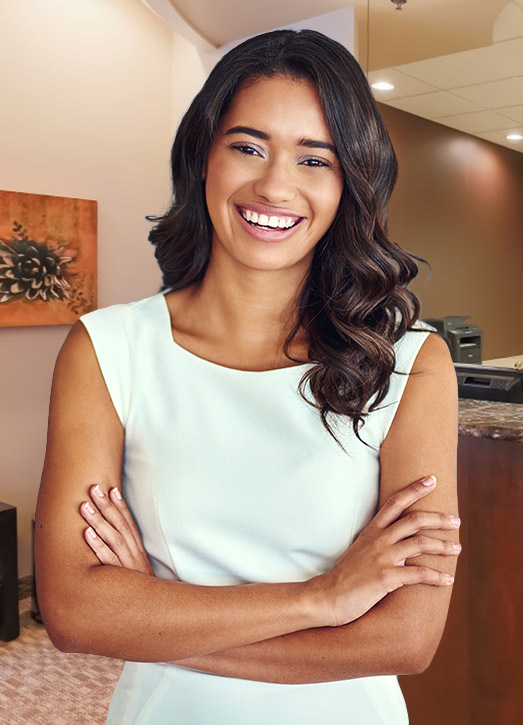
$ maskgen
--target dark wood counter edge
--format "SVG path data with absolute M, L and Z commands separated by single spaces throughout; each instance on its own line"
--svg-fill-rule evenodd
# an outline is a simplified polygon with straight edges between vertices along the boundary
M 500 427 L 496 427 L 480 426 L 472 424 L 459 424 L 459 436 L 494 439 L 523 443 L 523 431 L 520 431 L 508 428 Z
M 523 443 L 523 404 L 505 403 L 467 399 L 459 399 L 459 434 L 466 437 L 485 438 Z

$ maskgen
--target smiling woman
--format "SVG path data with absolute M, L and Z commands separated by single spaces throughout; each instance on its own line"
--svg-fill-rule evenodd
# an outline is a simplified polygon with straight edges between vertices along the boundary
M 36 547 L 38 594 L 42 615 L 55 645 L 67 651 L 95 653 L 128 660 L 112 700 L 107 723 L 118 724 L 312 725 L 323 719 L 331 725 L 404 725 L 408 717 L 395 674 L 420 672 L 431 660 L 443 631 L 457 553 L 455 466 L 457 429 L 455 373 L 445 344 L 419 324 L 419 303 L 407 286 L 418 270 L 413 258 L 387 237 L 387 206 L 397 173 L 394 153 L 362 71 L 344 47 L 313 31 L 279 31 L 248 40 L 221 60 L 183 118 L 172 151 L 173 201 L 150 234 L 165 281 L 161 292 L 147 299 L 92 312 L 74 326 L 59 356 L 53 382 L 47 452 L 37 512 Z
M 343 178 L 318 95 L 313 85 L 304 80 L 276 76 L 252 82 L 241 89 L 221 121 L 207 160 L 204 176 L 206 184 L 206 201 L 213 228 L 209 273 L 224 253 L 238 265 L 256 269 L 279 270 L 292 268 L 298 286 L 307 273 L 315 246 L 331 226 L 337 211 L 343 187 Z

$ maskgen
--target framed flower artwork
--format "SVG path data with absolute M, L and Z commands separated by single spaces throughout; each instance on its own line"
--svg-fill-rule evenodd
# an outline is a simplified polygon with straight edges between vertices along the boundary
M 83 314 L 96 308 L 97 302 L 97 201 L 0 190 L 0 327 L 72 324 Z

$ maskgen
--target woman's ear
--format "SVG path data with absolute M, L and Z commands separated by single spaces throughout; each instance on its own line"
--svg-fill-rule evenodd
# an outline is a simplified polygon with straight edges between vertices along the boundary
M 207 164 L 205 163 L 202 168 L 202 181 L 205 181 L 206 177 L 207 169 Z

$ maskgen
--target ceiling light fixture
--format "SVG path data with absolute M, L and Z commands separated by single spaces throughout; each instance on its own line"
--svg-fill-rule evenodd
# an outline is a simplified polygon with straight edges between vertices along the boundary
M 391 2 L 395 5 L 397 10 L 401 10 L 403 5 L 406 4 L 407 0 L 391 0 Z
M 523 140 L 523 135 L 518 133 L 510 133 L 512 134 L 508 134 L 506 137 L 507 140 L 515 141 L 519 141 Z
M 377 90 L 387 91 L 392 90 L 394 89 L 394 85 L 389 82 L 385 81 L 379 81 L 371 84 L 372 88 L 376 89 Z

